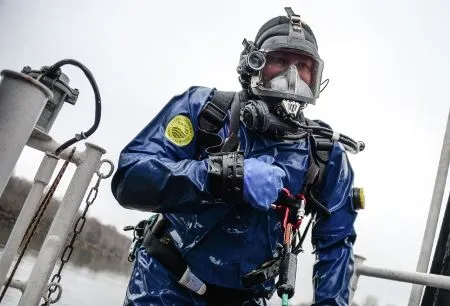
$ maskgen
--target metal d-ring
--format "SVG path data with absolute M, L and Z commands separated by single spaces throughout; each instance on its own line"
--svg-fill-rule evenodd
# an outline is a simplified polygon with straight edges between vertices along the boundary
M 108 178 L 113 174 L 114 170 L 114 164 L 111 160 L 107 159 L 102 159 L 101 162 L 101 164 L 98 171 L 96 172 L 98 176 L 102 179 L 104 179 Z M 108 172 L 105 174 L 101 172 L 100 173 L 100 169 L 103 164 L 104 163 L 105 163 L 109 164 L 110 168 L 109 172 Z

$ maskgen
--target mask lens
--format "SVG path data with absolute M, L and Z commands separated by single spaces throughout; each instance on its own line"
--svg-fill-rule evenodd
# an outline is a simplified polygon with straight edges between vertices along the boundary
M 314 62 L 312 58 L 308 55 L 296 52 L 284 50 L 280 50 L 276 51 L 268 52 L 267 58 L 267 62 L 264 67 L 263 74 L 263 81 L 265 82 L 272 79 L 278 75 L 284 73 L 293 67 L 297 69 L 298 74 L 305 83 L 310 84 L 313 78 L 314 71 Z

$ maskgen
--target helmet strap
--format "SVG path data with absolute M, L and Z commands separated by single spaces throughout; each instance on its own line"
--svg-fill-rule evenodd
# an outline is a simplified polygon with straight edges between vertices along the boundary
M 292 9 L 291 7 L 285 7 L 285 10 L 290 20 L 289 40 L 290 39 L 300 39 L 305 40 L 305 35 L 302 26 L 300 15 L 295 14 Z

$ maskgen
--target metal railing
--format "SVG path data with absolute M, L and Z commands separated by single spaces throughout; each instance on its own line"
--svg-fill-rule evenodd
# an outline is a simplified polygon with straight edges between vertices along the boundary
M 356 290 L 359 278 L 361 275 L 371 277 L 403 282 L 443 289 L 450 290 L 450 276 L 445 276 L 426 273 L 405 271 L 374 267 L 371 267 L 362 263 L 367 259 L 359 255 L 355 255 L 355 272 L 352 279 L 351 286 L 351 300 Z M 420 305 L 420 301 L 415 305 Z
M 410 272 L 380 268 L 371 267 L 363 264 L 365 258 L 361 256 L 355 255 L 355 271 L 352 280 L 351 289 L 352 287 L 351 298 L 352 298 L 357 287 L 357 283 L 360 275 L 411 283 L 414 284 L 412 288 L 408 306 L 420 306 L 424 285 L 437 288 L 450 290 L 450 276 L 445 276 L 426 273 L 428 270 L 432 249 L 434 241 L 441 208 L 443 201 L 444 192 L 450 163 L 450 111 L 449 111 L 439 163 L 430 207 L 417 267 L 416 272 Z
M 35 176 L 34 181 L 0 258 L 0 284 L 5 284 L 8 273 L 29 225 L 37 210 L 45 188 L 48 184 L 53 174 L 59 159 L 67 160 L 71 152 L 72 147 L 65 150 L 57 156 L 53 153 L 61 145 L 46 133 L 35 127 L 47 100 L 52 97 L 52 92 L 43 84 L 24 74 L 11 71 L 2 71 L 2 79 L 0 85 L 0 194 L 2 194 L 24 147 L 27 145 L 45 153 Z M 48 281 L 68 236 L 71 227 L 94 174 L 99 174 L 103 154 L 107 151 L 97 145 L 86 143 L 84 151 L 75 151 L 70 161 L 76 165 L 76 169 L 55 216 L 27 281 L 12 280 L 9 286 L 20 289 L 23 293 L 18 305 L 37 305 L 43 297 L 49 285 Z

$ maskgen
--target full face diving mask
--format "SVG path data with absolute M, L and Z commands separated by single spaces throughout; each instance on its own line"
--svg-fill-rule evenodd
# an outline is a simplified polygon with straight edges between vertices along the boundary
M 299 112 L 306 104 L 307 99 L 313 100 L 315 96 L 310 84 L 315 84 L 317 73 L 318 62 L 313 57 L 308 54 L 291 50 L 282 49 L 265 53 L 265 62 L 264 67 L 252 78 L 257 81 L 257 86 L 260 92 L 265 94 L 260 96 L 262 99 L 249 101 L 246 105 L 243 111 L 243 120 L 248 129 L 264 134 L 269 134 L 278 138 L 282 138 L 288 134 L 292 135 L 297 133 L 298 127 L 289 122 L 298 118 Z
M 298 102 L 301 104 L 313 103 L 320 93 L 320 84 L 321 74 L 323 67 L 323 62 L 319 59 L 309 54 L 295 50 L 283 49 L 266 52 L 266 62 L 263 69 L 260 70 L 258 74 L 253 75 L 251 81 L 251 86 L 253 90 L 258 96 L 265 97 L 274 102 L 280 102 L 283 100 L 289 100 Z

